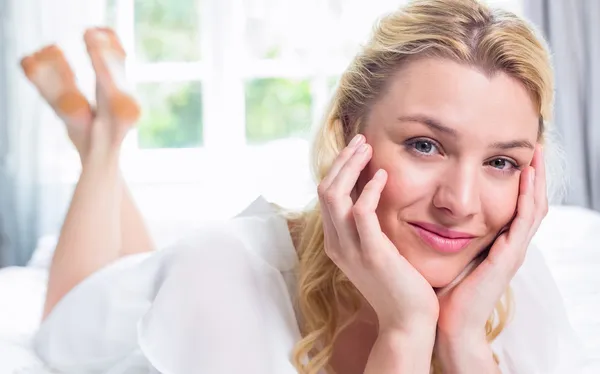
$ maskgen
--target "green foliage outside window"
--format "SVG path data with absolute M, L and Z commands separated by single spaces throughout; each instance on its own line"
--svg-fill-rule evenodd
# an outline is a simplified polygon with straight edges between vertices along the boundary
M 137 90 L 143 109 L 143 115 L 138 128 L 138 140 L 141 148 L 178 148 L 197 147 L 202 145 L 202 99 L 201 84 L 196 83 L 174 84 L 155 83 L 139 85 Z
M 135 24 L 136 56 L 137 60 L 150 62 L 169 61 L 194 61 L 200 59 L 200 0 L 135 0 Z
M 277 139 L 292 136 L 305 136 L 310 131 L 312 102 L 310 88 L 310 82 L 305 80 L 295 80 L 276 78 L 250 80 L 246 85 L 246 137 L 249 142 L 254 143 Z
M 201 146 L 203 142 L 202 103 L 201 83 L 197 82 L 184 83 L 146 83 L 137 85 L 137 97 L 143 106 L 143 116 L 138 128 L 138 141 L 141 148 L 180 148 Z M 135 0 L 135 57 L 138 63 L 199 61 L 202 57 L 200 53 L 200 22 L 201 0 Z M 246 95 L 246 137 L 249 143 L 259 143 L 291 136 L 306 136 L 310 130 L 312 101 L 309 81 L 277 78 L 247 80 L 245 85 Z M 119 0 L 107 0 L 109 25 L 116 26 L 116 13 Z M 276 58 L 279 54 L 280 46 L 273 46 L 263 58 Z

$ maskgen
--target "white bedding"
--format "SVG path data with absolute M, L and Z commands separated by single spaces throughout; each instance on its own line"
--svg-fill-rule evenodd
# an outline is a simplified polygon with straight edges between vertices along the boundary
M 600 214 L 576 207 L 552 207 L 535 240 L 543 252 L 563 294 L 572 324 L 581 338 L 590 359 L 589 367 L 587 373 L 600 373 L 600 303 Z M 53 240 L 41 240 L 40 245 L 28 267 L 0 269 L 0 374 L 45 374 L 50 372 L 45 370 L 29 347 L 29 339 L 36 330 L 41 313 L 46 281 L 46 268 L 52 252 Z
M 34 267 L 12 267 L 0 269 L 0 374 L 39 374 L 46 373 L 42 365 L 30 348 L 30 338 L 35 331 L 42 311 L 46 277 L 46 269 Z

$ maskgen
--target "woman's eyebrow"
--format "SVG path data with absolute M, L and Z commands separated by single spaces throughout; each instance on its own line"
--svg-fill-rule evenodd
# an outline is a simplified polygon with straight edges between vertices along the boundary
M 489 148 L 493 148 L 503 150 L 511 149 L 516 148 L 523 148 L 534 149 L 534 145 L 530 142 L 527 140 L 512 140 L 514 141 L 502 142 L 496 142 L 491 144 Z
M 416 122 L 421 123 L 427 126 L 432 130 L 444 133 L 449 135 L 453 137 L 457 137 L 458 135 L 457 131 L 450 127 L 445 126 L 439 121 L 431 117 L 424 115 L 412 115 L 408 116 L 401 116 L 397 118 L 398 121 L 403 122 Z

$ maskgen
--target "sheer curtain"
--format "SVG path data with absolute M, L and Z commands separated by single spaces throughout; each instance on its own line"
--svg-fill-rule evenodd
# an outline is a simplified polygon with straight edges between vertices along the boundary
M 7 48 L 0 48 L 0 267 L 4 264 L 13 262 L 12 256 L 8 249 L 11 244 L 9 241 L 8 232 L 13 232 L 12 224 L 13 220 L 8 218 L 14 216 L 14 209 L 9 196 L 12 195 L 12 185 L 9 185 L 8 173 L 9 174 L 8 144 L 9 137 L 7 124 L 9 119 L 9 113 L 7 85 L 6 83 L 8 79 Z M 0 25 L 7 25 L 8 21 L 8 2 L 4 0 L 0 2 Z M 6 46 L 8 39 L 7 27 L 0 27 L 0 46 Z
M 91 77 L 84 67 L 87 63 L 82 42 L 82 33 L 86 26 L 103 23 L 105 9 L 104 0 L 52 0 L 1 0 L 0 5 L 1 26 L 0 30 L 0 138 L 0 266 L 24 264 L 29 258 L 38 238 L 44 231 L 55 230 L 63 216 L 64 204 L 54 203 L 60 201 L 59 196 L 69 196 L 71 186 L 61 182 L 65 162 L 74 163 L 76 159 L 64 135 L 64 128 L 51 111 L 41 100 L 33 87 L 29 84 L 20 70 L 19 59 L 46 44 L 59 43 L 76 69 L 79 79 L 90 86 Z
M 598 123 L 600 119 L 600 48 L 600 2 L 592 0 L 568 1 L 526 0 L 526 14 L 541 30 L 547 39 L 552 50 L 555 68 L 556 88 L 555 121 L 563 139 L 567 157 L 570 189 L 567 198 L 567 203 L 600 211 L 600 127 Z

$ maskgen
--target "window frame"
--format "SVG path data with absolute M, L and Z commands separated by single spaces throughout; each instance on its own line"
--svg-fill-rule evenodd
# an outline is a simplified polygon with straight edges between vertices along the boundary
M 135 57 L 135 0 L 121 0 L 117 2 L 115 29 L 129 55 L 126 65 L 128 78 L 132 85 L 151 83 L 179 83 L 198 82 L 202 83 L 203 129 L 203 146 L 195 148 L 166 148 L 144 149 L 137 145 L 138 132 L 135 128 L 128 135 L 123 148 L 123 169 L 129 180 L 135 183 L 146 183 L 163 182 L 184 183 L 198 181 L 200 175 L 189 170 L 205 170 L 210 161 L 227 155 L 256 153 L 259 146 L 246 144 L 245 120 L 246 114 L 244 85 L 247 80 L 264 78 L 305 79 L 310 81 L 312 102 L 312 124 L 317 123 L 329 98 L 327 79 L 340 73 L 348 62 L 337 60 L 322 60 L 308 64 L 282 60 L 247 60 L 243 50 L 245 17 L 242 0 L 201 0 L 202 6 L 200 25 L 202 60 L 193 62 L 138 62 Z M 239 169 L 258 166 L 239 163 Z M 268 158 L 276 155 L 264 155 Z

